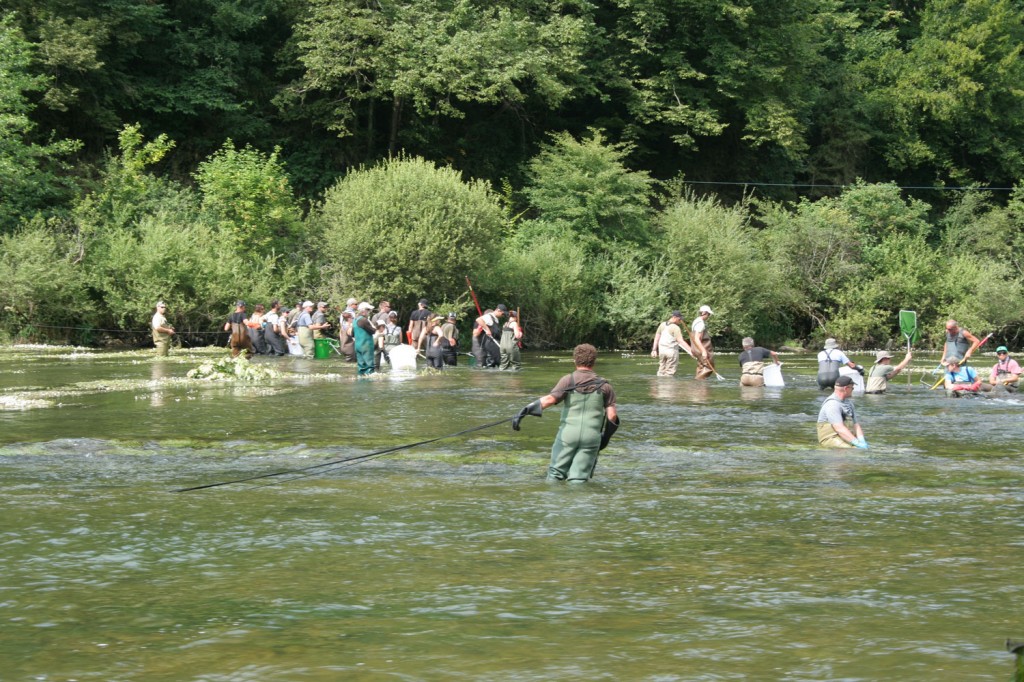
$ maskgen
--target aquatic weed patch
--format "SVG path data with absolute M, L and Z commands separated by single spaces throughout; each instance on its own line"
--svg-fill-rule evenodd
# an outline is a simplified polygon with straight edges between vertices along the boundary
M 235 358 L 224 358 L 215 362 L 207 362 L 194 369 L 190 370 L 186 375 L 187 379 L 217 381 L 238 381 L 252 383 L 263 383 L 275 380 L 280 377 L 280 373 L 270 368 L 260 364 L 254 364 L 243 358 L 237 357 Z

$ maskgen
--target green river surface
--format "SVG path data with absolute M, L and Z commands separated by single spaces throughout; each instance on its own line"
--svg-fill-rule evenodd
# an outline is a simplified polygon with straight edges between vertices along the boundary
M 688 358 L 675 378 L 656 378 L 656 361 L 644 355 L 602 352 L 596 369 L 615 385 L 622 425 L 588 486 L 544 483 L 557 409 L 513 432 L 508 424 L 315 473 L 179 493 L 173 489 L 314 465 L 442 436 L 510 417 L 572 368 L 569 353 L 526 353 L 524 371 L 509 374 L 468 368 L 356 380 L 354 366 L 332 360 L 256 359 L 281 371 L 279 378 L 256 384 L 186 380 L 186 371 L 225 354 L 222 350 L 181 351 L 162 361 L 145 351 L 113 353 L 66 348 L 16 347 L 0 350 L 0 679 L 5 680 L 720 680 L 1010 680 L 1014 666 L 1003 640 L 1024 637 L 1024 399 L 1011 395 L 955 400 L 921 385 L 937 358 L 923 356 L 909 382 L 899 376 L 887 395 L 855 397 L 871 450 L 834 451 L 816 447 L 814 423 L 820 402 L 811 355 L 783 355 L 786 389 L 739 388 L 736 354 L 721 354 L 718 367 L 728 381 L 695 382 Z

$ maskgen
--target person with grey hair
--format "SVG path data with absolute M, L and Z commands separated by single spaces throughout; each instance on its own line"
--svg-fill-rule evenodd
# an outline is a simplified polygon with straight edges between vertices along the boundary
M 742 341 L 743 350 L 739 356 L 739 363 L 741 367 L 741 373 L 740 384 L 744 386 L 764 386 L 764 373 L 765 360 L 771 359 L 775 365 L 780 364 L 777 352 L 755 345 L 753 337 L 745 337 Z

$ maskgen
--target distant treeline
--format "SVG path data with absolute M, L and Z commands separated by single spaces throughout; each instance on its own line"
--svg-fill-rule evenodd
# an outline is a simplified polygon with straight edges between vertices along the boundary
M 750 334 L 763 344 L 836 336 L 849 346 L 899 344 L 898 309 L 917 309 L 924 335 L 938 335 L 946 316 L 1017 345 L 1024 312 L 1024 190 L 1008 191 L 1024 178 L 1024 5 L 1010 0 L 691 2 L 656 0 L 592 2 L 420 0 L 399 3 L 344 0 L 82 0 L 8 0 L 0 12 L 0 329 L 7 338 L 101 342 L 107 338 L 140 340 L 157 299 L 165 299 L 178 331 L 216 329 L 235 300 L 387 298 L 406 311 L 423 295 L 439 310 L 473 314 L 464 283 L 469 275 L 485 307 L 500 302 L 522 309 L 528 344 L 565 347 L 585 339 L 606 346 L 642 346 L 673 307 L 694 315 L 700 303 L 713 305 L 712 331 L 728 342 Z

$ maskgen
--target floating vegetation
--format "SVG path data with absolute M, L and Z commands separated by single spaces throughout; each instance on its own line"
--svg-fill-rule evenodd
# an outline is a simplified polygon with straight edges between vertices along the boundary
M 262 364 L 254 364 L 240 356 L 235 358 L 224 358 L 215 362 L 207 362 L 194 369 L 190 370 L 186 375 L 188 379 L 199 379 L 213 381 L 241 381 L 251 383 L 262 383 L 275 380 L 281 376 L 278 372 Z
M 12 395 L 0 395 L 0 411 L 21 411 L 52 406 L 53 402 L 46 400 L 25 398 L 17 395 Z

